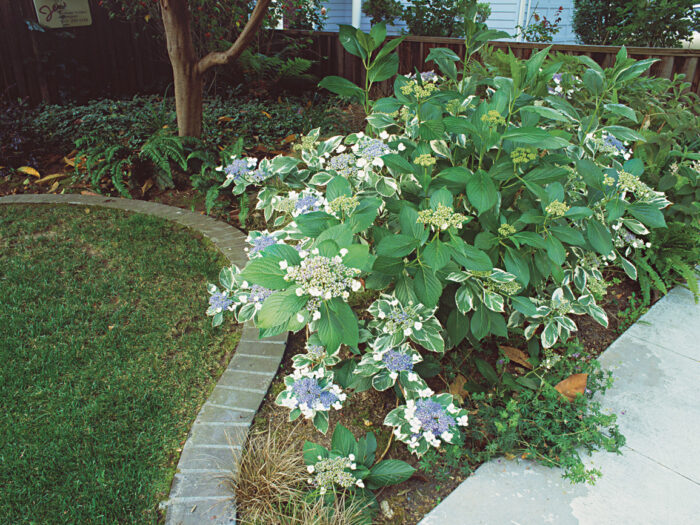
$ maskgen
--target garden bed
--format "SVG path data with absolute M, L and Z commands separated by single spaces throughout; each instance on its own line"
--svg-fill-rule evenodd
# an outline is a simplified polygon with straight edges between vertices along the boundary
M 331 415 L 330 428 L 339 423 L 352 431 L 355 436 L 361 436 L 370 431 L 377 436 L 377 456 L 386 453 L 385 459 L 400 459 L 412 465 L 417 470 L 407 482 L 377 490 L 377 500 L 386 501 L 393 514 L 391 519 L 381 512 L 374 522 L 389 525 L 415 525 L 484 461 L 464 458 L 445 459 L 421 468 L 421 460 L 409 452 L 405 446 L 390 439 L 390 428 L 384 425 L 384 416 L 396 406 L 396 398 L 392 391 L 380 392 L 372 389 L 348 397 L 343 409 Z M 641 306 L 639 285 L 620 272 L 613 272 L 607 276 L 612 283 L 601 304 L 611 320 L 610 325 L 606 328 L 584 317 L 577 319 L 579 330 L 576 340 L 582 346 L 581 361 L 590 361 L 599 355 L 649 308 Z M 284 388 L 283 378 L 294 371 L 292 356 L 305 353 L 306 336 L 302 333 L 290 335 L 284 359 L 251 428 L 252 435 L 265 435 L 270 432 L 279 440 L 289 438 L 289 447 L 300 451 L 307 440 L 330 448 L 331 435 L 321 435 L 309 420 L 288 421 L 288 410 L 275 404 L 275 398 Z M 467 442 L 466 451 L 472 456 L 484 450 L 486 442 Z M 450 389 L 450 385 L 437 378 L 428 384 L 436 390 Z M 511 362 L 504 369 L 515 375 L 524 371 L 517 363 Z M 497 352 L 491 356 L 483 355 L 496 368 Z M 475 371 L 467 379 L 478 383 L 481 378 Z M 561 355 L 565 354 L 566 346 L 558 349 Z M 465 391 L 464 395 L 469 398 L 469 393 Z
M 0 440 L 2 448 L 0 520 L 6 523 L 81 523 L 106 522 L 159 523 L 158 503 L 167 496 L 181 449 L 195 415 L 229 360 L 239 338 L 239 327 L 233 323 L 222 330 L 213 331 L 202 312 L 206 301 L 199 291 L 226 261 L 210 243 L 185 228 L 148 216 L 86 206 L 4 205 L 0 207 L 0 265 L 2 272 L 0 339 L 0 394 L 3 400 Z M 198 297 L 202 299 L 182 301 L 183 297 Z

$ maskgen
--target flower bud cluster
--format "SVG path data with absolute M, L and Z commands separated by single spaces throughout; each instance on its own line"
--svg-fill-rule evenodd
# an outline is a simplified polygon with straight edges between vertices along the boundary
M 356 196 L 340 196 L 329 202 L 327 211 L 335 215 L 341 214 L 346 217 L 352 214 L 359 204 L 359 198 Z
M 401 87 L 401 93 L 408 96 L 413 95 L 418 101 L 424 100 L 428 98 L 439 89 L 434 82 L 427 82 L 422 85 L 415 81 L 415 80 Z
M 301 136 L 301 143 L 294 145 L 293 150 L 296 151 L 309 151 L 313 150 L 317 141 L 317 137 L 313 135 Z
M 319 492 L 324 495 L 328 490 L 333 490 L 336 485 L 342 488 L 349 488 L 355 486 L 364 487 L 362 480 L 355 477 L 351 471 L 357 469 L 354 456 L 352 454 L 348 457 L 338 457 L 322 459 L 315 464 L 307 467 L 309 473 L 314 474 L 314 477 L 309 479 L 309 483 L 319 488 Z
M 545 208 L 546 214 L 554 218 L 563 217 L 567 213 L 570 208 L 566 203 L 563 203 L 557 200 L 554 200 Z
M 647 201 L 655 196 L 655 192 L 646 184 L 637 177 L 623 170 L 618 173 L 618 186 L 622 192 L 628 191 L 634 194 L 636 198 L 642 201 Z
M 413 162 L 418 165 L 426 168 L 436 164 L 436 158 L 428 154 L 422 154 L 415 158 Z
M 493 281 L 488 281 L 484 283 L 484 287 L 489 290 L 497 292 L 506 295 L 513 295 L 518 293 L 522 289 L 521 285 L 514 281 L 505 282 Z
M 489 110 L 487 113 L 481 116 L 481 120 L 486 123 L 491 127 L 495 127 L 499 125 L 505 125 L 506 123 L 505 118 L 496 110 Z
M 499 235 L 503 237 L 507 237 L 516 233 L 516 228 L 513 226 L 507 223 L 503 223 L 498 229 L 498 231 Z
M 515 164 L 526 163 L 535 160 L 537 157 L 537 150 L 533 148 L 516 147 L 510 155 L 513 163 Z
M 429 225 L 433 230 L 446 230 L 452 227 L 461 228 L 463 223 L 466 221 L 466 217 L 462 214 L 454 212 L 453 208 L 445 206 L 440 203 L 436 210 L 429 209 L 418 211 L 418 223 Z

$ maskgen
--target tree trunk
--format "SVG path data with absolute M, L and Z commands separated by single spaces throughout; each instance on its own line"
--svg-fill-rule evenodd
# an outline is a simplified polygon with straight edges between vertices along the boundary
M 163 22 L 165 30 L 168 52 L 173 71 L 174 85 L 178 131 L 180 136 L 200 137 L 202 127 L 202 102 L 203 78 L 197 67 L 197 60 L 190 30 L 190 16 L 186 0 L 161 0 L 161 9 Z
M 179 135 L 184 136 L 200 137 L 202 129 L 202 114 L 203 82 L 204 76 L 208 70 L 218 65 L 223 65 L 233 62 L 251 42 L 262 24 L 271 0 L 258 0 L 249 20 L 236 40 L 226 52 L 211 52 L 198 61 L 195 53 L 190 26 L 190 15 L 186 0 L 160 0 L 161 11 L 166 37 L 168 52 L 173 71 L 177 119 Z

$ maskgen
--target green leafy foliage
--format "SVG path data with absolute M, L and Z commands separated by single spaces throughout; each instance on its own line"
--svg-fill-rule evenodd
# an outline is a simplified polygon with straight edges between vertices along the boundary
M 694 0 L 654 0 L 650 1 L 636 0 L 632 1 L 624 0 L 607 1 L 597 0 L 574 0 L 573 27 L 581 43 L 595 45 L 618 45 L 660 47 L 681 47 L 682 42 L 692 37 L 693 31 L 700 31 L 700 12 L 694 10 Z
M 473 419 L 471 439 L 487 442 L 485 448 L 473 456 L 476 461 L 484 461 L 500 455 L 517 456 L 536 461 L 546 466 L 562 468 L 564 476 L 574 482 L 587 482 L 592 484 L 602 473 L 596 468 L 586 468 L 581 457 L 582 452 L 588 453 L 599 449 L 619 453 L 625 441 L 616 423 L 616 416 L 603 411 L 599 401 L 592 399 L 595 393 L 603 394 L 612 384 L 611 372 L 602 372 L 597 361 L 583 358 L 580 346 L 572 344 L 555 364 L 548 369 L 540 369 L 544 374 L 539 378 L 537 369 L 531 373 L 536 379 L 535 388 L 519 388 L 514 394 L 507 386 L 497 396 L 478 393 L 472 394 L 478 410 Z M 568 401 L 552 386 L 571 375 L 583 373 L 588 374 L 586 390 L 584 394 L 578 394 L 573 401 Z

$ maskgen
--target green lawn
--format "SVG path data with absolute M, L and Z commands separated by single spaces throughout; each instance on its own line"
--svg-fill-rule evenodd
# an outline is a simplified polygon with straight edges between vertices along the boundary
M 183 228 L 155 218 L 99 208 L 1 205 L 0 218 L 0 524 L 101 523 L 157 523 L 157 503 L 167 495 L 182 444 L 197 411 L 213 387 L 239 337 L 236 327 L 229 325 L 213 331 L 204 313 L 207 305 L 206 280 L 214 280 L 226 261 L 210 244 Z

